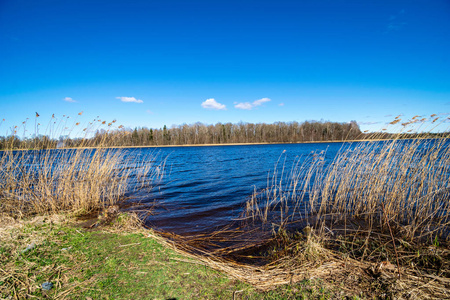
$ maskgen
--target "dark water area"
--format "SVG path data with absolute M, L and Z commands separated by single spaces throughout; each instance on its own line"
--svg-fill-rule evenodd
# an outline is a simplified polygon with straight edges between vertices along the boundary
M 285 172 L 289 172 L 295 160 L 302 160 L 310 158 L 323 151 L 326 163 L 331 162 L 338 152 L 345 144 L 341 143 L 313 143 L 309 144 L 281 144 L 259 145 L 173 147 L 157 149 L 159 158 L 168 157 L 165 169 L 166 173 L 161 183 L 148 195 L 135 195 L 142 204 L 148 204 L 157 203 L 153 215 L 148 216 L 145 221 L 147 225 L 157 229 L 182 234 L 204 232 L 214 230 L 228 224 L 239 216 L 245 203 L 255 190 L 260 190 L 266 188 L 268 184 L 268 176 L 272 176 L 276 164 L 279 171 L 285 166 Z M 140 152 L 151 151 L 155 152 L 155 148 L 137 148 L 129 150 L 131 156 Z

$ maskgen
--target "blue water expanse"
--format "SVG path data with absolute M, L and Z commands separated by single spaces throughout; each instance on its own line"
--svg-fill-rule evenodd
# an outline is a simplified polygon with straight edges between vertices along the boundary
M 152 227 L 181 234 L 186 233 L 209 231 L 228 224 L 232 220 L 238 218 L 244 204 L 254 191 L 266 188 L 268 184 L 268 174 L 270 177 L 278 161 L 278 169 L 285 167 L 288 172 L 296 159 L 305 159 L 323 151 L 325 155 L 325 162 L 330 162 L 344 145 L 343 143 L 308 143 L 304 144 L 237 145 L 233 146 L 202 146 L 186 147 L 148 148 L 139 148 L 129 149 L 131 155 L 142 155 L 149 151 L 158 155 L 159 159 L 168 158 L 165 169 L 166 173 L 162 181 L 150 194 L 142 195 L 133 195 L 144 204 L 158 203 L 154 212 L 145 219 L 146 224 Z
M 324 167 L 331 163 L 340 150 L 351 151 L 356 147 L 365 147 L 364 143 L 370 143 L 370 150 L 376 154 L 386 142 L 370 142 L 338 143 L 273 144 L 267 145 L 201 146 L 185 147 L 139 148 L 109 149 L 114 152 L 120 150 L 124 160 L 118 167 L 120 172 L 132 171 L 128 189 L 125 195 L 125 205 L 123 209 L 145 213 L 152 211 L 144 217 L 146 225 L 157 229 L 182 234 L 187 234 L 212 231 L 226 225 L 239 218 L 246 201 L 250 199 L 253 193 L 269 187 L 275 167 L 279 174 L 284 167 L 284 174 L 289 174 L 294 163 L 311 163 L 319 158 Z M 14 151 L 19 157 L 16 161 L 22 165 L 14 169 L 18 172 L 10 175 L 19 180 L 23 169 L 30 169 L 38 175 L 41 171 L 41 166 L 48 154 L 57 156 L 56 160 L 51 160 L 55 166 L 66 161 L 75 150 L 65 149 Z M 140 189 L 139 180 L 134 175 L 138 173 L 143 163 L 150 163 L 156 168 L 165 161 L 164 175 L 161 181 L 155 180 L 150 182 L 153 186 L 152 190 Z M 438 140 L 423 140 L 418 146 L 416 154 L 424 152 Z M 449 172 L 437 183 L 447 192 Z M 448 159 L 447 150 L 450 142 L 446 141 L 442 148 L 443 160 Z M 83 149 L 87 155 L 93 155 L 96 150 Z M 402 140 L 402 144 L 407 145 L 414 140 Z M 410 161 L 413 169 L 417 160 Z M 445 165 L 447 173 L 450 166 Z

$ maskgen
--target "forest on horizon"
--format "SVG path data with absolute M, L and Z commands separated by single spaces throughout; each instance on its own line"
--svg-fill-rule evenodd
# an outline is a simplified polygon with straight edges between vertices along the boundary
M 381 139 L 393 138 L 393 134 L 387 133 L 362 133 L 357 122 L 306 121 L 301 123 L 294 121 L 290 122 L 276 122 L 271 124 L 242 122 L 236 123 L 217 123 L 213 125 L 209 125 L 199 122 L 192 124 L 173 125 L 172 127 L 155 128 L 139 127 L 132 129 L 121 126 L 116 130 L 109 127 L 97 129 L 91 138 L 72 138 L 67 135 L 62 135 L 57 138 L 46 135 L 39 135 L 29 138 L 21 138 L 16 135 L 0 136 L 0 149 L 37 149 L 56 148 L 89 147 L 166 146 L 191 145 L 249 143 L 292 143 L 338 141 L 345 141 L 363 139 L 374 137 Z M 410 138 L 423 137 L 423 134 L 403 134 L 403 138 Z M 441 135 L 435 134 L 436 138 Z

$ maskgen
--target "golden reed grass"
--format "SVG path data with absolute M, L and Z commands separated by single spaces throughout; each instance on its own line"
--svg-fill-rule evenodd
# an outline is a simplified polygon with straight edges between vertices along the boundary
M 387 229 L 391 224 L 402 231 L 404 236 L 410 240 L 428 237 L 449 238 L 450 210 L 450 153 L 449 134 L 433 139 L 423 136 L 419 139 L 405 139 L 402 131 L 386 141 L 377 141 L 377 135 L 371 135 L 367 141 L 345 144 L 333 161 L 327 164 L 324 151 L 296 161 L 290 170 L 286 171 L 284 165 L 279 169 L 277 164 L 265 190 L 255 192 L 251 199 L 247 202 L 244 217 L 252 220 L 284 227 L 290 223 L 306 219 L 317 229 L 332 231 L 333 224 L 342 229 L 346 222 L 362 221 L 369 231 L 376 227 Z M 409 126 L 414 123 L 414 119 L 403 124 L 401 129 L 410 131 Z M 390 124 L 396 124 L 400 122 L 398 118 Z
M 386 129 L 368 136 L 366 141 L 344 144 L 337 156 L 330 162 L 326 162 L 326 152 L 319 152 L 297 159 L 291 167 L 286 167 L 284 152 L 279 158 L 272 173 L 268 175 L 266 189 L 255 192 L 245 205 L 244 210 L 237 223 L 221 230 L 206 234 L 191 236 L 179 236 L 167 233 L 159 233 L 160 240 L 167 245 L 204 263 L 264 290 L 271 289 L 283 284 L 290 284 L 305 280 L 319 279 L 328 286 L 341 292 L 345 295 L 399 299 L 441 299 L 450 297 L 450 253 L 448 249 L 450 228 L 450 146 L 448 133 L 426 135 L 426 120 L 417 117 L 402 123 L 399 115 L 391 124 L 391 130 L 397 130 L 397 134 L 386 134 Z M 429 121 L 428 131 L 432 132 L 437 120 L 434 114 Z M 412 139 L 410 132 L 422 132 Z
M 86 128 L 78 130 L 84 135 L 77 139 L 78 148 L 60 149 L 47 149 L 59 143 L 61 147 L 67 146 L 63 138 L 58 142 L 51 138 L 31 138 L 22 140 L 22 145 L 28 145 L 41 150 L 14 150 L 14 143 L 10 145 L 0 153 L 0 212 L 16 217 L 47 213 L 55 213 L 67 211 L 79 214 L 87 214 L 118 203 L 128 193 L 134 189 L 150 189 L 153 183 L 163 175 L 163 165 L 156 165 L 154 154 L 149 154 L 144 157 L 135 157 L 131 155 L 124 149 L 101 148 L 106 144 L 107 134 L 103 134 L 102 139 L 96 139 L 96 148 L 89 148 L 92 138 L 88 138 L 88 132 L 94 132 L 102 129 L 102 121 L 94 120 Z M 64 134 L 67 141 L 68 134 L 78 128 L 80 123 L 76 118 L 73 125 L 67 125 L 67 117 L 57 123 L 54 116 L 46 130 L 55 136 Z M 102 133 L 107 133 L 114 121 L 109 123 Z

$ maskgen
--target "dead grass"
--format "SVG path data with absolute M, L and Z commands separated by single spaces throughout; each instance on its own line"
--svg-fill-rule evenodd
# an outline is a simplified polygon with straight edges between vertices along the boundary
M 343 149 L 331 163 L 325 161 L 325 153 L 315 153 L 298 161 L 289 169 L 283 163 L 283 153 L 268 180 L 268 188 L 262 191 L 256 191 L 247 203 L 240 221 L 220 231 L 204 235 L 188 236 L 160 233 L 162 242 L 238 279 L 264 290 L 272 289 L 279 285 L 320 278 L 331 287 L 346 290 L 348 295 L 370 297 L 401 299 L 450 299 L 450 253 L 449 248 L 450 226 L 450 157 L 449 136 L 437 139 L 403 139 L 403 132 L 411 132 L 410 126 L 416 124 L 423 129 L 423 124 L 416 121 L 418 117 L 401 124 L 398 116 L 392 124 L 400 126 L 400 132 L 394 139 L 387 141 L 364 141 Z M 436 122 L 434 117 L 431 124 Z
M 0 154 L 0 212 L 9 216 L 22 217 L 38 214 L 53 214 L 65 211 L 78 215 L 101 211 L 106 207 L 115 205 L 125 198 L 126 193 L 138 189 L 149 189 L 162 177 L 164 169 L 164 160 L 159 164 L 155 163 L 155 154 L 150 154 L 145 157 L 133 157 L 127 153 L 126 149 L 111 149 L 101 147 L 110 143 L 108 133 L 115 121 L 111 122 L 105 125 L 107 121 L 95 120 L 82 130 L 79 121 L 76 117 L 71 126 L 68 117 L 64 116 L 58 123 L 53 115 L 46 129 L 46 136 L 39 138 L 24 138 L 21 143 L 30 147 L 42 150 L 14 150 L 15 146 L 11 141 Z M 53 149 L 56 136 L 68 136 L 72 133 L 82 137 L 77 139 L 78 148 Z M 39 135 L 38 115 L 35 117 L 35 136 Z M 104 132 L 93 140 L 88 136 L 94 132 Z M 17 132 L 22 128 L 16 126 L 11 139 L 13 142 Z M 67 147 L 64 140 L 59 140 L 60 147 Z M 88 148 L 94 141 L 98 148 Z M 26 130 L 26 121 L 22 126 L 25 134 Z M 82 112 L 77 115 L 81 116 Z
M 70 211 L 75 214 L 88 214 L 116 204 L 123 199 L 125 194 L 133 189 L 150 189 L 152 184 L 161 174 L 158 167 L 153 165 L 151 157 L 138 161 L 130 161 L 122 150 L 100 149 L 93 150 L 79 149 L 72 150 L 42 150 L 38 152 L 32 151 L 5 151 L 0 159 L 0 193 L 2 200 L 0 204 L 0 212 L 11 216 L 22 217 L 37 214 L 51 214 L 63 211 Z
M 74 262 L 80 260 L 80 253 L 72 253 L 69 249 L 63 248 L 58 244 L 53 243 L 61 243 L 60 238 L 68 233 L 60 231 L 55 234 L 55 228 L 66 227 L 75 227 L 75 233 L 83 238 L 83 229 L 76 229 L 80 222 L 76 217 L 65 214 L 53 214 L 44 216 L 40 215 L 27 219 L 17 219 L 4 215 L 0 217 L 0 256 L 2 263 L 0 267 L 0 295 L 14 295 L 14 299 L 36 298 L 35 294 L 41 290 L 41 283 L 48 280 L 54 284 L 53 290 L 58 290 L 50 295 L 42 294 L 42 298 L 63 299 L 68 298 L 72 299 L 71 295 L 75 290 L 79 293 L 84 290 L 92 290 L 92 286 L 96 284 L 101 277 L 94 275 L 86 279 L 85 271 L 77 267 Z M 130 232 L 148 235 L 149 231 L 143 228 L 138 217 L 132 213 L 111 213 L 115 208 L 106 208 L 98 219 L 103 221 L 108 214 L 109 224 L 103 223 L 100 227 L 101 232 L 109 232 L 119 234 Z M 34 255 L 41 259 L 33 259 Z M 56 247 L 58 253 L 54 252 Z M 34 254 L 29 256 L 29 252 Z M 40 276 L 45 273 L 45 277 Z
M 77 275 L 77 270 L 66 265 L 52 264 L 41 267 L 41 262 L 37 261 L 22 259 L 30 253 L 36 251 L 44 251 L 49 247 L 47 235 L 27 229 L 41 226 L 50 225 L 50 229 L 46 230 L 50 233 L 52 225 L 68 224 L 70 218 L 62 215 L 53 215 L 51 216 L 37 216 L 28 220 L 19 220 L 5 216 L 0 217 L 0 236 L 2 242 L 0 246 L 0 255 L 2 262 L 0 269 L 0 294 L 5 295 L 15 295 L 14 299 L 33 297 L 32 295 L 40 288 L 39 282 L 43 280 L 35 270 L 39 269 L 40 273 L 49 274 L 49 279 L 51 278 L 55 283 L 57 288 L 63 285 L 67 286 L 64 294 L 60 294 L 54 299 L 61 299 L 73 290 L 73 289 L 89 285 L 89 281 L 81 282 L 70 282 L 69 279 Z

